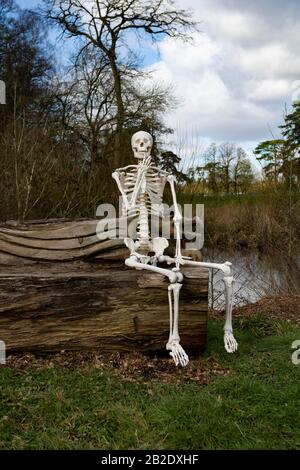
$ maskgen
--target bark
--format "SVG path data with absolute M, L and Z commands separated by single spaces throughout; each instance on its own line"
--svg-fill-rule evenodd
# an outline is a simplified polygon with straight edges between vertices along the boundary
M 155 352 L 164 351 L 169 332 L 168 281 L 161 275 L 126 268 L 120 262 L 99 264 L 76 261 L 69 263 L 39 263 L 28 266 L 2 267 L 0 274 L 0 339 L 4 341 L 8 351 L 26 351 L 41 352 L 67 350 L 84 350 L 97 349 L 101 351 L 144 351 Z M 188 351 L 198 353 L 205 348 L 207 329 L 207 314 L 208 276 L 206 268 L 183 268 L 184 280 L 180 295 L 180 329 L 181 343 Z
M 116 168 L 121 167 L 123 163 L 121 151 L 122 147 L 123 128 L 125 119 L 125 110 L 123 101 L 122 90 L 122 86 L 120 72 L 117 66 L 116 62 L 114 58 L 114 52 L 109 54 L 109 59 L 114 79 L 114 84 L 115 94 L 117 105 L 116 128 L 115 134 L 114 151 L 114 158 L 112 168 Z

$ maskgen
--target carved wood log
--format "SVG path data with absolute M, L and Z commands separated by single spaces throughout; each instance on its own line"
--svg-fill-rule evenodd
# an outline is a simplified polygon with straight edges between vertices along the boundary
M 98 220 L 84 220 L 70 221 L 61 219 L 49 221 L 32 221 L 20 224 L 13 221 L 0 225 L 0 340 L 5 340 L 8 351 L 57 351 L 63 349 L 91 349 L 98 348 L 102 351 L 128 351 L 132 350 L 149 351 L 164 350 L 169 330 L 169 314 L 167 290 L 168 281 L 159 275 L 125 268 L 122 260 L 129 255 L 122 239 L 111 240 L 108 233 L 103 232 L 99 239 L 97 228 Z M 187 350 L 199 351 L 206 346 L 208 277 L 206 269 L 184 268 L 185 277 L 180 297 L 180 332 L 183 344 Z
M 123 238 L 128 235 L 120 233 L 118 226 L 118 219 L 113 220 L 117 228 L 116 235 L 121 238 L 112 239 L 110 233 L 103 224 L 99 225 L 100 220 L 78 220 L 72 221 L 60 219 L 49 221 L 34 221 L 19 223 L 12 221 L 0 225 L 0 265 L 17 265 L 21 263 L 26 264 L 36 261 L 55 261 L 92 260 L 109 260 L 124 259 L 128 254 L 128 250 L 124 245 Z M 173 227 L 171 227 L 171 235 L 172 237 Z M 134 217 L 130 219 L 134 221 Z
M 49 351 L 91 349 L 97 348 L 101 351 L 164 351 L 169 331 L 169 315 L 167 289 L 169 283 L 162 275 L 125 268 L 121 262 L 101 264 L 76 261 L 71 263 L 37 263 L 30 266 L 17 266 L 3 267 L 0 271 L 0 339 L 5 341 L 8 351 L 33 351 L 38 352 Z M 181 342 L 187 351 L 199 352 L 205 347 L 207 327 L 207 301 L 208 279 L 207 269 L 183 268 L 184 280 L 180 295 L 180 328 Z

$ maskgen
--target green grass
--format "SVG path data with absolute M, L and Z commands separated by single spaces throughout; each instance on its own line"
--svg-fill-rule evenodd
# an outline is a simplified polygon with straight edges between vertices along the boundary
M 27 368 L 23 370 L 6 367 L 0 370 L 0 449 L 11 449 L 194 449 L 300 449 L 300 424 L 299 420 L 300 398 L 300 367 L 291 363 L 291 343 L 296 339 L 300 339 L 300 330 L 281 323 L 264 325 L 262 316 L 248 323 L 241 322 L 235 332 L 240 345 L 237 355 L 227 355 L 222 349 L 222 324 L 216 321 L 209 322 L 209 346 L 205 358 L 212 357 L 230 371 L 226 376 L 215 375 L 207 386 L 186 380 L 162 385 L 158 382 L 134 383 L 98 369 L 68 369 L 56 367 L 41 370 Z

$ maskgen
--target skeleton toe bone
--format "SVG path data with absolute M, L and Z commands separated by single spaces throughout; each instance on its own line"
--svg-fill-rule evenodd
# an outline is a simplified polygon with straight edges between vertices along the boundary
M 234 353 L 238 348 L 238 344 L 233 335 L 232 331 L 229 331 L 225 330 L 224 333 L 224 344 L 225 348 L 228 353 Z
M 172 357 L 174 361 L 176 366 L 180 365 L 184 367 L 189 363 L 189 359 L 188 356 L 180 344 L 179 341 L 173 340 L 169 342 L 168 342 L 166 346 L 166 348 L 169 352 L 170 356 Z

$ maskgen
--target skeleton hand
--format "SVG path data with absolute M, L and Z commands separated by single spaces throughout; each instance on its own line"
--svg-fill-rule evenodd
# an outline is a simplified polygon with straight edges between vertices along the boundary
M 184 256 L 180 254 L 180 255 L 176 257 L 176 262 L 180 264 L 180 265 L 184 265 L 185 264 L 185 260 L 192 260 L 192 257 L 190 257 Z
M 192 258 L 190 257 L 180 255 L 180 256 L 171 257 L 166 255 L 161 255 L 158 257 L 158 261 L 162 262 L 166 262 L 169 266 L 170 265 L 177 262 L 181 265 L 183 265 L 185 264 L 185 260 L 192 260 Z
M 140 174 L 145 174 L 149 168 L 151 164 L 151 156 L 147 156 L 149 157 L 145 157 L 140 165 L 139 164 L 138 170 Z

